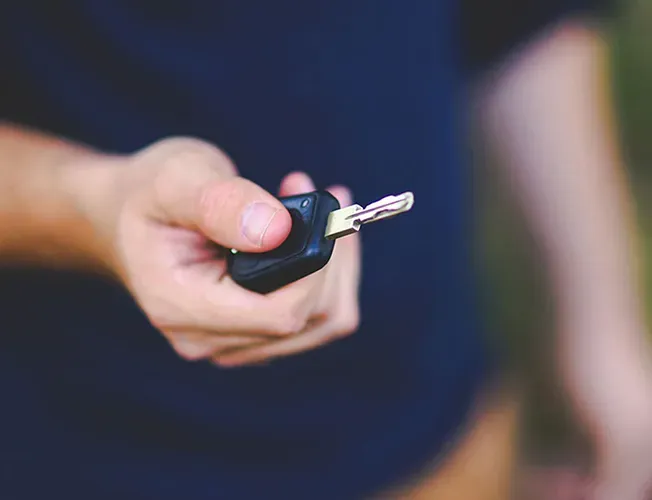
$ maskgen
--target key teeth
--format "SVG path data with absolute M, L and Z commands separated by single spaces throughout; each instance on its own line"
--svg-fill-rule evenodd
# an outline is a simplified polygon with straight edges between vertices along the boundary
M 408 211 L 412 208 L 414 201 L 414 197 L 413 193 L 408 191 L 398 195 L 391 195 L 381 199 L 364 207 L 356 204 L 338 209 L 329 215 L 325 237 L 330 240 L 336 239 L 359 231 L 362 225 L 373 222 L 393 217 L 400 214 Z

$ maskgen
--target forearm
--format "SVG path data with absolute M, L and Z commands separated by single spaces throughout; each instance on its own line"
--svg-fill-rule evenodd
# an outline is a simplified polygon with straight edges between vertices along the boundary
M 102 270 L 107 258 L 94 229 L 85 215 L 88 204 L 100 206 L 109 189 L 110 176 L 104 173 L 100 155 L 85 147 L 34 131 L 0 123 L 0 263 L 38 265 L 42 266 L 91 269 Z
M 561 364 L 566 380 L 584 417 L 604 434 L 610 432 L 609 425 L 625 428 L 628 420 L 634 430 L 649 413 L 648 352 L 644 345 L 644 318 L 637 260 L 634 212 L 612 126 L 605 47 L 598 37 L 581 28 L 563 29 L 532 48 L 491 85 L 483 100 L 484 114 L 488 128 L 496 141 L 502 162 L 514 187 L 546 262 L 557 307 Z

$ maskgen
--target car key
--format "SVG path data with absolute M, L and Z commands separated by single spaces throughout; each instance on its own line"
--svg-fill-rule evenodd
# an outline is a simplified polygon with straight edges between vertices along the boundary
M 411 209 L 414 201 L 413 193 L 407 192 L 397 195 L 388 196 L 365 207 L 356 204 L 341 208 L 337 199 L 327 191 L 315 191 L 310 193 L 281 198 L 280 200 L 292 216 L 292 228 L 290 234 L 282 244 L 272 251 L 261 253 L 248 253 L 232 250 L 227 257 L 228 271 L 234 281 L 243 287 L 259 293 L 269 293 L 315 272 L 324 267 L 330 259 L 336 239 L 359 231 L 362 225 L 398 215 Z

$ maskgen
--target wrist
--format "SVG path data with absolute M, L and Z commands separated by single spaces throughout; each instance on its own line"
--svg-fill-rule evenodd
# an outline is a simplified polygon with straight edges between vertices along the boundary
M 59 166 L 57 178 L 59 187 L 69 201 L 70 210 L 74 221 L 72 235 L 73 243 L 88 264 L 96 271 L 113 276 L 120 275 L 120 266 L 114 251 L 113 241 L 118 218 L 127 192 L 124 181 L 127 162 L 124 157 L 98 154 L 91 152 L 87 152 L 72 158 Z

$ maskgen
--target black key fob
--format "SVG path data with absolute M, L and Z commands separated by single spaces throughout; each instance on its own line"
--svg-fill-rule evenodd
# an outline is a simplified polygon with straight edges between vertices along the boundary
M 327 191 L 317 191 L 279 199 L 288 210 L 292 218 L 292 229 L 286 240 L 274 250 L 262 253 L 229 252 L 227 258 L 228 270 L 233 280 L 241 286 L 255 292 L 266 294 L 298 280 L 319 270 L 327 264 L 333 252 L 335 241 L 324 238 L 329 215 L 332 211 L 340 209 L 339 201 Z

